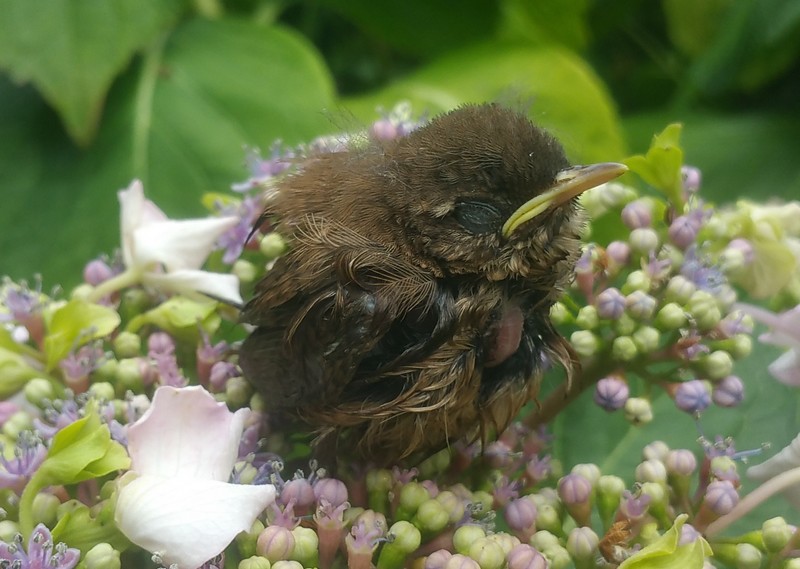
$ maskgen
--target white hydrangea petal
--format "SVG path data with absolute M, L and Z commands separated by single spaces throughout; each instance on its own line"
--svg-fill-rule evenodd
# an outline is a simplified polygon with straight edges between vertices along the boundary
M 211 298 L 237 305 L 244 304 L 239 289 L 239 280 L 235 275 L 196 270 L 179 270 L 169 273 L 147 273 L 143 275 L 142 280 L 145 285 L 149 285 L 160 290 L 183 294 L 191 298 L 198 297 Z
M 126 189 L 118 191 L 118 197 L 120 204 L 121 245 L 123 258 L 126 267 L 131 267 L 135 264 L 133 236 L 135 230 L 140 227 L 166 220 L 167 216 L 152 201 L 145 199 L 142 182 L 136 178 Z
M 275 499 L 275 488 L 271 485 L 238 485 L 221 482 L 188 478 L 169 478 L 147 475 L 137 476 L 130 473 L 123 477 L 116 507 L 115 520 L 119 528 L 129 540 L 148 551 L 159 554 L 167 567 L 174 563 L 180 569 L 195 569 L 224 550 L 238 533 L 250 529 L 256 517 Z
M 168 272 L 184 269 L 199 269 L 212 250 L 217 238 L 239 222 L 238 217 L 229 217 L 185 220 L 167 220 L 137 227 L 132 234 L 132 255 L 136 265 L 145 266 L 157 263 L 163 264 Z
M 794 387 L 800 387 L 800 355 L 797 350 L 788 350 L 780 356 L 768 366 L 768 371 L 783 384 Z
M 747 469 L 747 476 L 752 479 L 765 482 L 783 473 L 796 468 L 800 468 L 800 435 L 798 435 L 789 444 L 776 454 L 762 463 L 751 467 Z M 783 493 L 783 495 L 794 505 L 800 509 L 800 484 Z
M 238 447 L 249 410 L 242 409 L 232 414 L 225 404 L 218 402 L 201 386 L 179 388 L 163 386 L 156 391 L 151 405 L 142 417 L 128 428 L 128 451 L 132 460 L 131 469 L 139 474 L 169 477 L 186 477 L 227 482 L 238 453 Z

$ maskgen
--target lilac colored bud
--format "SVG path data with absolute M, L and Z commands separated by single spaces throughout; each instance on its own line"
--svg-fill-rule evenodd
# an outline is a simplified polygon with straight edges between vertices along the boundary
M 630 520 L 637 520 L 642 518 L 647 511 L 652 498 L 648 494 L 633 495 L 630 491 L 626 490 L 623 492 L 619 507 L 619 511 L 621 515 Z
M 110 266 L 102 260 L 98 259 L 94 259 L 87 264 L 84 269 L 83 276 L 85 282 L 93 286 L 96 286 L 112 277 L 114 273 Z
M 587 479 L 592 484 L 593 488 L 602 474 L 600 468 L 596 464 L 590 463 L 578 463 L 571 470 L 572 473 L 579 474 Z
M 153 332 L 148 338 L 148 353 L 153 354 L 169 354 L 175 351 L 175 345 L 174 341 L 170 335 L 164 332 Z
M 682 526 L 681 531 L 681 535 L 679 539 L 679 546 L 687 545 L 696 541 L 700 538 L 702 534 L 696 529 L 691 525 L 687 523 Z
M 710 393 L 706 382 L 701 380 L 690 380 L 680 384 L 675 391 L 674 400 L 677 407 L 681 410 L 693 414 L 702 412 L 710 405 L 711 401 Z
M 704 503 L 711 511 L 720 516 L 727 514 L 738 504 L 739 496 L 733 484 L 727 480 L 715 480 L 709 484 L 704 497 Z
M 453 555 L 451 552 L 446 549 L 440 549 L 432 553 L 425 558 L 424 569 L 444 569 L 447 562 Z
M 632 230 L 629 239 L 629 244 L 634 251 L 644 254 L 654 252 L 658 247 L 660 243 L 660 240 L 657 232 L 650 228 L 638 228 Z
M 665 464 L 667 471 L 670 475 L 682 476 L 687 477 L 693 474 L 697 467 L 697 460 L 694 454 L 690 451 L 686 449 L 677 449 L 669 451 L 665 460 Z
M 671 242 L 681 249 L 685 249 L 695 242 L 699 229 L 697 222 L 688 216 L 682 215 L 673 220 L 668 230 L 668 235 Z
M 444 564 L 443 569 L 481 569 L 479 563 L 468 556 L 457 553 L 451 556 Z
M 715 404 L 722 407 L 736 407 L 743 401 L 744 395 L 744 385 L 740 378 L 734 375 L 730 375 L 715 383 L 713 389 L 712 394 L 712 398 Z
M 523 532 L 530 529 L 534 526 L 537 515 L 537 508 L 533 501 L 523 497 L 523 498 L 512 500 L 505 508 L 504 516 L 509 528 L 515 532 Z
M 608 257 L 612 262 L 618 266 L 626 265 L 630 260 L 631 252 L 630 247 L 627 242 L 621 241 L 613 241 L 607 245 L 606 252 Z
M 701 171 L 697 168 L 692 166 L 685 165 L 681 167 L 681 173 L 683 189 L 689 194 L 696 193 L 700 187 L 702 179 Z
M 346 485 L 340 480 L 333 478 L 321 478 L 316 481 L 313 486 L 313 492 L 318 504 L 324 499 L 330 504 L 335 507 L 345 503 L 348 499 L 348 493 Z
M 308 508 L 313 505 L 316 499 L 313 488 L 307 479 L 303 478 L 299 478 L 288 481 L 284 486 L 280 495 L 280 503 L 287 505 L 292 502 L 297 510 L 302 510 Z
M 589 560 L 596 556 L 599 546 L 599 538 L 595 532 L 589 527 L 579 527 L 571 529 L 567 539 L 566 548 L 572 558 L 580 560 Z
M 617 288 L 610 287 L 598 294 L 595 301 L 598 316 L 607 319 L 617 319 L 623 314 L 627 300 Z
M 631 229 L 649 227 L 652 222 L 652 215 L 651 208 L 646 200 L 638 199 L 629 203 L 622 209 L 621 218 L 624 224 Z
M 592 490 L 592 483 L 580 474 L 571 473 L 562 477 L 558 483 L 558 495 L 565 504 L 577 504 L 586 502 L 590 499 Z
M 212 392 L 217 393 L 225 391 L 226 384 L 229 379 L 240 375 L 235 364 L 224 361 L 218 361 L 212 365 L 209 374 L 209 387 Z
M 527 544 L 520 544 L 512 549 L 507 556 L 507 565 L 508 569 L 547 569 L 548 564 L 546 558 L 533 547 Z
M 649 443 L 643 448 L 642 453 L 643 460 L 653 460 L 664 461 L 670 449 L 668 445 L 663 441 L 659 440 Z
M 292 554 L 295 544 L 294 534 L 288 528 L 277 525 L 269 525 L 259 534 L 256 545 L 256 550 L 258 554 L 266 558 L 273 563 L 277 561 L 286 559 Z
M 373 136 L 379 140 L 391 140 L 397 138 L 399 134 L 399 130 L 397 125 L 387 118 L 377 120 L 373 123 L 370 130 Z
M 658 482 L 656 483 L 666 482 L 667 478 L 667 469 L 662 461 L 655 459 L 648 459 L 638 464 L 635 470 L 635 478 L 638 483 L 653 482 Z
M 594 402 L 603 409 L 610 412 L 621 409 L 625 404 L 629 396 L 629 388 L 626 382 L 622 378 L 615 376 L 609 376 L 598 381 L 595 391 L 594 398 Z

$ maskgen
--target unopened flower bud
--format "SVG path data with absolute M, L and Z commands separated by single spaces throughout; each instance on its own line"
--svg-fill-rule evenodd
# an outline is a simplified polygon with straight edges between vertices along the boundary
M 626 298 L 622 295 L 618 289 L 611 287 L 604 290 L 598 294 L 595 301 L 597 308 L 597 315 L 602 318 L 609 319 L 617 319 L 622 315 L 626 305 Z
M 51 381 L 44 378 L 33 378 L 28 380 L 24 387 L 24 394 L 27 401 L 36 406 L 40 406 L 47 400 L 51 400 L 55 397 L 55 393 L 53 385 Z
M 438 493 L 435 498 L 443 507 L 448 514 L 450 524 L 462 520 L 466 509 L 465 500 L 464 500 L 451 491 L 446 490 Z
M 581 475 L 588 480 L 593 487 L 602 475 L 600 468 L 596 464 L 590 463 L 580 463 L 573 466 L 571 470 L 572 473 Z
M 444 569 L 481 569 L 477 561 L 464 554 L 457 553 L 448 558 L 444 565 Z
M 668 282 L 665 292 L 665 296 L 668 301 L 676 302 L 681 305 L 688 303 L 692 296 L 696 291 L 696 285 L 684 276 L 680 275 L 675 275 Z
M 729 375 L 714 384 L 712 394 L 712 398 L 715 404 L 722 407 L 736 407 L 744 400 L 744 387 L 743 383 L 739 377 L 734 375 Z
M 593 305 L 588 305 L 581 308 L 577 314 L 575 322 L 577 326 L 587 330 L 596 328 L 599 323 L 598 311 Z
M 240 376 L 229 378 L 225 385 L 225 399 L 227 403 L 233 407 L 242 407 L 247 404 L 252 394 L 252 388 L 249 382 L 244 378 Z
M 423 502 L 418 508 L 413 520 L 414 525 L 427 535 L 433 535 L 439 532 L 449 523 L 450 519 L 449 513 L 442 503 L 433 498 Z
M 615 266 L 625 266 L 630 260 L 631 252 L 630 247 L 627 242 L 621 241 L 613 241 L 607 245 L 606 252 L 608 257 Z
M 666 483 L 667 479 L 667 472 L 666 467 L 661 460 L 653 459 L 649 459 L 640 463 L 635 470 L 635 478 L 637 482 L 642 483 L 649 482 Z
M 560 545 L 552 547 L 545 551 L 543 551 L 544 555 L 549 559 L 550 565 L 549 564 L 550 569 L 566 569 L 573 566 L 573 562 L 566 548 Z
M 648 326 L 642 326 L 633 333 L 632 337 L 639 353 L 644 354 L 655 352 L 659 348 L 660 335 L 659 331 L 652 327 Z
M 34 498 L 32 511 L 33 515 L 33 520 L 37 523 L 43 523 L 44 525 L 52 527 L 56 522 L 58 509 L 61 503 L 57 496 L 44 492 L 39 492 Z
M 237 569 L 271 569 L 271 565 L 268 559 L 260 556 L 251 556 L 251 557 L 244 559 L 240 561 Z
M 760 550 L 751 544 L 747 543 L 740 543 L 735 545 L 735 564 L 736 569 L 761 569 L 763 556 Z
M 295 539 L 292 531 L 285 527 L 277 525 L 269 525 L 259 535 L 257 540 L 256 549 L 258 554 L 266 558 L 272 563 L 282 560 L 286 560 L 292 555 L 295 545 Z
M 451 552 L 446 549 L 438 549 L 425 558 L 424 569 L 444 569 L 447 562 L 453 555 Z
M 475 541 L 470 547 L 468 555 L 477 562 L 481 569 L 501 569 L 505 563 L 505 554 L 500 545 L 494 541 L 487 538 L 483 538 Z
M 630 336 L 619 336 L 613 339 L 611 356 L 616 361 L 628 362 L 636 358 L 639 354 L 635 343 Z
M 126 331 L 122 331 L 113 339 L 113 349 L 117 358 L 131 358 L 140 355 L 142 345 L 141 338 L 138 334 Z
M 686 314 L 683 308 L 678 304 L 674 302 L 671 302 L 664 305 L 658 312 L 655 319 L 655 325 L 662 330 L 676 330 L 685 326 L 687 321 Z
M 283 238 L 277 233 L 273 232 L 265 235 L 261 240 L 259 244 L 259 249 L 264 256 L 269 260 L 275 259 L 283 253 L 286 249 L 286 244 Z
M 764 545 L 767 551 L 774 554 L 784 549 L 789 542 L 793 535 L 795 530 L 781 517 L 776 517 L 765 521 L 762 525 L 762 537 Z
M 602 191 L 588 192 L 590 194 L 594 194 L 594 197 L 598 198 L 604 207 L 608 209 L 615 209 L 620 207 L 636 198 L 636 191 L 632 188 L 617 182 L 611 182 L 603 185 Z
M 594 401 L 597 405 L 609 412 L 615 411 L 623 407 L 629 396 L 629 391 L 628 384 L 621 378 L 617 376 L 609 376 L 598 381 L 595 388 Z
M 537 514 L 537 508 L 534 502 L 526 497 L 512 500 L 505 508 L 504 515 L 506 521 L 509 527 L 515 535 L 524 535 L 528 540 L 533 533 Z
M 632 250 L 644 255 L 654 252 L 658 247 L 660 243 L 660 240 L 657 232 L 650 228 L 638 228 L 632 230 L 629 239 L 629 243 Z
M 399 506 L 406 515 L 412 516 L 417 510 L 421 504 L 430 498 L 430 494 L 426 488 L 421 484 L 412 480 L 404 485 L 400 491 L 399 502 Z
M 715 327 L 720 321 L 722 316 L 716 300 L 712 294 L 702 290 L 697 290 L 691 296 L 686 306 L 687 310 L 691 315 L 698 328 L 702 331 L 709 330 Z
M 398 569 L 402 568 L 407 560 L 407 557 L 419 547 L 422 539 L 420 530 L 411 523 L 406 521 L 398 521 L 391 526 L 388 533 L 389 539 L 381 549 L 377 565 L 382 569 Z
M 568 512 L 579 525 L 584 526 L 589 525 L 591 510 L 592 483 L 580 474 L 570 473 L 560 479 L 557 487 L 559 496 Z
M 113 548 L 110 544 L 102 542 L 95 545 L 86 553 L 82 564 L 87 569 L 118 569 L 121 567 L 120 552 Z
M 691 451 L 684 449 L 677 449 L 675 450 L 670 450 L 666 457 L 665 464 L 668 474 L 685 477 L 691 476 L 694 472 L 697 466 L 697 461 L 695 456 Z
M 707 382 L 700 380 L 692 380 L 680 383 L 674 393 L 674 400 L 677 407 L 683 411 L 693 414 L 700 413 L 709 406 L 711 401 L 710 392 Z
M 542 552 L 547 551 L 559 546 L 560 544 L 558 537 L 550 531 L 543 530 L 536 532 L 530 541 L 530 545 Z
M 674 219 L 668 230 L 668 237 L 673 244 L 682 249 L 686 249 L 696 240 L 698 232 L 700 228 L 698 223 L 690 216 L 683 215 Z
M 95 259 L 86 264 L 83 273 L 84 281 L 90 285 L 96 286 L 112 277 L 114 273 L 110 266 L 104 261 L 100 259 Z
M 520 544 L 512 549 L 507 556 L 507 565 L 508 569 L 547 569 L 548 564 L 546 558 L 532 546 L 527 544 Z
M 536 521 L 537 533 L 542 530 L 553 532 L 560 532 L 562 526 L 558 510 L 553 506 L 546 504 L 541 504 L 537 506 L 537 516 Z
M 681 168 L 682 183 L 684 191 L 690 194 L 695 193 L 699 190 L 702 179 L 701 171 L 695 167 L 687 165 L 683 165 Z
M 466 524 L 457 528 L 453 535 L 453 543 L 455 550 L 459 553 L 467 554 L 472 543 L 477 540 L 486 537 L 486 531 L 480 526 L 472 524 Z
M 316 500 L 314 490 L 309 481 L 304 478 L 295 478 L 285 483 L 281 491 L 279 498 L 279 502 L 284 505 L 293 504 L 296 511 L 302 511 L 311 507 Z
M 655 298 L 643 291 L 637 290 L 630 293 L 626 298 L 626 310 L 632 317 L 638 320 L 646 320 L 651 317 L 657 304 Z
M 591 357 L 597 352 L 599 343 L 598 338 L 591 332 L 587 330 L 579 330 L 572 333 L 570 337 L 570 342 L 574 348 L 577 354 L 583 357 Z
M 115 388 L 110 382 L 96 382 L 89 386 L 88 393 L 96 399 L 102 401 L 110 401 L 114 400 L 115 394 Z
M 319 502 L 323 499 L 335 507 L 342 504 L 348 500 L 348 493 L 346 485 L 340 480 L 333 478 L 321 478 L 316 481 L 313 486 L 313 491 L 316 501 Z
M 638 328 L 638 324 L 632 317 L 625 313 L 623 313 L 614 323 L 614 330 L 618 336 L 629 336 Z
M 652 284 L 651 278 L 643 270 L 636 270 L 629 273 L 624 284 L 621 289 L 623 293 L 627 295 L 636 290 L 640 290 L 645 292 L 649 291 Z
M 240 282 L 249 283 L 255 280 L 258 272 L 256 266 L 252 263 L 244 259 L 237 259 L 231 267 L 231 272 L 238 278 Z
M 734 359 L 741 359 L 747 357 L 752 351 L 752 338 L 747 334 L 736 334 L 731 340 L 730 344 L 727 348 L 727 350 Z
M 739 496 L 733 484 L 727 480 L 715 480 L 710 482 L 706 490 L 703 503 L 713 512 L 719 517 L 728 513 L 738 504 Z
M 563 303 L 559 302 L 555 302 L 551 307 L 550 312 L 550 318 L 553 323 L 557 325 L 561 325 L 569 323 L 572 321 L 572 315 Z
M 621 218 L 624 224 L 631 229 L 643 228 L 651 226 L 652 221 L 652 206 L 648 200 L 642 199 L 637 199 L 625 205 L 621 212 Z
M 643 460 L 655 460 L 663 462 L 666 458 L 670 450 L 668 445 L 663 441 L 659 440 L 655 440 L 645 446 L 642 451 L 642 456 Z
M 635 425 L 639 425 L 646 424 L 652 421 L 653 417 L 652 407 L 649 401 L 644 398 L 634 397 L 627 400 L 624 407 L 624 412 L 626 420 Z
M 590 527 L 576 527 L 571 530 L 567 538 L 566 548 L 572 558 L 578 561 L 587 561 L 592 559 L 596 556 L 599 546 L 599 537 Z M 577 566 L 584 566 L 582 564 Z
M 292 560 L 280 560 L 275 562 L 271 564 L 271 569 L 304 569 L 302 564 L 296 561 Z
M 733 370 L 733 360 L 728 352 L 721 350 L 717 350 L 700 359 L 700 364 L 707 377 L 711 379 L 720 379 L 730 375 Z
M 129 390 L 135 393 L 141 393 L 144 387 L 141 363 L 143 361 L 139 358 L 128 358 L 119 360 L 115 372 L 117 390 L 122 390 L 123 393 Z

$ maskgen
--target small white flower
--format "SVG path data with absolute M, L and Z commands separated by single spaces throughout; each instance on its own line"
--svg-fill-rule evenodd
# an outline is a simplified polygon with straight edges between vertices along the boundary
M 195 569 L 224 550 L 238 533 L 250 529 L 256 517 L 275 499 L 275 488 L 271 485 L 241 485 L 228 483 L 237 455 L 238 446 L 249 410 L 242 409 L 232 414 L 223 403 L 219 403 L 201 386 L 180 388 L 166 387 L 158 388 L 148 411 L 139 420 L 128 428 L 128 451 L 132 460 L 132 469 L 121 478 L 115 517 L 118 527 L 132 542 L 150 552 L 159 554 L 165 565 L 175 564 L 178 569 Z
M 238 279 L 233 275 L 199 270 L 219 237 L 239 222 L 237 216 L 183 220 L 170 220 L 152 201 L 145 199 L 142 184 L 139 180 L 134 180 L 127 189 L 117 192 L 120 203 L 122 257 L 126 268 L 125 272 L 102 283 L 95 290 L 94 296 L 99 298 L 126 286 L 139 283 L 165 291 L 194 297 L 205 295 L 227 302 L 242 304 Z

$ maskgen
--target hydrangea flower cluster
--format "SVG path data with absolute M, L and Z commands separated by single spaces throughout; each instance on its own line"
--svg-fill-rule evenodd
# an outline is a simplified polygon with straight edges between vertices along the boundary
M 418 126 L 406 104 L 385 113 L 364 135 L 322 137 L 296 149 L 276 144 L 264 159 L 255 151 L 248 155 L 251 177 L 227 192 L 204 197 L 211 218 L 173 221 L 147 198 L 139 181 L 119 193 L 121 225 L 120 255 L 90 261 L 84 268 L 84 284 L 65 295 L 5 279 L 0 291 L 0 568 L 111 569 L 134 567 L 276 569 L 320 568 L 515 569 L 622 567 L 707 567 L 712 559 L 723 567 L 800 567 L 800 531 L 782 518 L 771 518 L 737 539 L 721 533 L 756 505 L 780 492 L 799 505 L 800 439 L 747 473 L 763 483 L 751 493 L 743 492 L 738 453 L 730 440 L 702 440 L 697 452 L 653 441 L 632 472 L 605 472 L 595 464 L 564 465 L 551 454 L 553 439 L 543 427 L 582 391 L 593 390 L 595 403 L 639 426 L 654 420 L 650 398 L 655 388 L 666 392 L 680 410 L 697 416 L 711 405 L 733 409 L 743 401 L 745 380 L 734 373 L 734 364 L 751 351 L 754 321 L 773 328 L 762 340 L 790 348 L 769 369 L 783 384 L 800 385 L 798 309 L 799 204 L 766 206 L 745 202 L 717 210 L 700 201 L 700 172 L 684 166 L 674 124 L 657 137 L 647 154 L 629 159 L 628 164 L 657 194 L 614 183 L 583 196 L 591 220 L 573 289 L 551 312 L 580 359 L 583 370 L 485 448 L 460 442 L 409 470 L 353 465 L 337 479 L 312 463 L 305 472 L 289 472 L 281 457 L 302 458 L 303 446 L 265 431 L 264 401 L 253 393 L 236 363 L 236 345 L 245 332 L 234 324 L 242 295 L 287 247 L 259 215 L 279 181 L 303 156 L 362 144 L 366 137 L 391 138 L 405 135 Z M 755 300 L 766 296 L 781 314 L 738 302 L 735 286 Z

